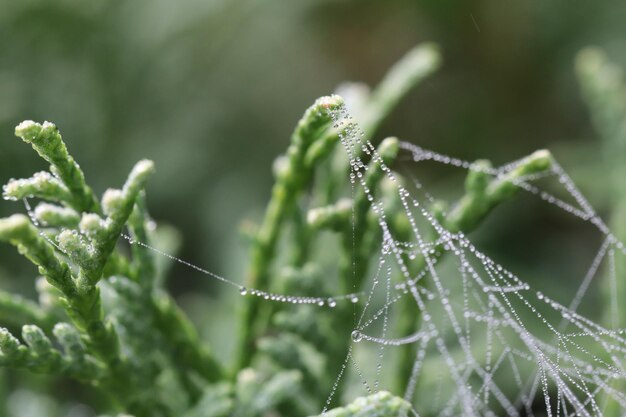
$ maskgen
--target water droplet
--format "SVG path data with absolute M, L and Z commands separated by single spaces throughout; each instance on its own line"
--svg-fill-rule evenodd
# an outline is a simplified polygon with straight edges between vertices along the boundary
M 247 288 L 243 287 L 240 287 L 240 294 L 243 296 L 247 295 L 248 291 Z
M 325 305 L 325 304 L 324 300 L 320 300 L 316 303 L 319 304 L 317 305 L 321 307 Z
M 331 298 L 329 298 L 327 302 L 327 303 L 329 307 L 334 308 L 336 305 L 337 304 L 335 300 Z
M 357 330 L 354 330 L 351 334 L 352 341 L 356 343 L 360 342 L 362 340 L 363 336 L 361 332 Z
M 356 296 L 352 296 L 351 295 L 350 300 L 352 303 L 357 303 L 359 300 L 358 296 L 354 295 Z

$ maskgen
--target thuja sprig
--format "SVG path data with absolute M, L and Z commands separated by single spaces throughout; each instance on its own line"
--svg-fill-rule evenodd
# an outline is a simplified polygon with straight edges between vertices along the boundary
M 74 231 L 63 231 L 58 237 L 59 244 L 72 252 L 73 249 L 77 252 L 73 260 L 82 267 L 77 280 L 78 288 L 93 286 L 101 278 L 103 269 L 112 253 L 126 223 L 130 216 L 139 193 L 143 188 L 146 181 L 154 169 L 153 162 L 144 159 L 135 165 L 122 189 L 108 189 L 102 198 L 102 206 L 106 219 L 100 219 L 94 214 L 84 214 L 81 220 L 80 227 L 82 233 L 86 238 L 86 242 Z
M 23 335 L 26 346 L 7 336 L 3 362 L 7 366 L 19 366 L 33 371 L 72 376 L 110 392 L 114 404 L 139 416 L 160 416 L 179 415 L 200 398 L 203 385 L 223 378 L 221 367 L 208 349 L 201 344 L 195 329 L 169 296 L 157 286 L 154 258 L 145 245 L 131 245 L 131 260 L 116 248 L 126 226 L 130 241 L 149 242 L 151 223 L 144 203 L 143 188 L 154 169 L 151 161 L 144 160 L 135 165 L 121 189 L 107 189 L 99 203 L 95 198 L 78 166 L 69 154 L 55 126 L 50 123 L 23 122 L 16 129 L 16 134 L 31 145 L 51 166 L 52 173 L 36 174 L 32 179 L 12 180 L 4 188 L 4 197 L 13 200 L 35 197 L 56 203 L 40 202 L 29 215 L 16 215 L 0 220 L 0 240 L 8 241 L 37 266 L 40 273 L 55 290 L 42 286 L 42 305 L 9 296 L 0 298 L 0 313 L 11 313 L 14 324 L 35 323 L 47 331 L 53 331 L 65 354 L 51 353 L 42 363 L 45 333 L 27 327 Z M 101 294 L 103 286 L 109 294 L 110 313 L 105 316 Z M 163 374 L 173 375 L 166 387 L 155 383 Z M 67 318 L 72 324 L 53 324 Z M 59 303 L 65 311 L 66 318 L 58 311 Z M 168 390 L 173 396 L 163 396 L 161 390 Z
M 443 226 L 449 231 L 453 233 L 460 231 L 466 233 L 474 230 L 477 226 L 489 213 L 495 207 L 515 195 L 520 190 L 519 183 L 529 176 L 546 172 L 552 167 L 552 158 L 548 150 L 540 150 L 523 159 L 514 169 L 500 177 L 493 179 L 489 172 L 492 168 L 490 162 L 485 160 L 477 161 L 470 169 L 465 183 L 466 193 L 455 205 L 451 212 L 446 216 Z
M 54 330 L 60 343 L 68 347 L 66 353 L 77 358 L 80 351 L 88 351 L 105 369 L 100 378 L 92 378 L 92 383 L 105 387 L 116 396 L 116 400 L 133 408 L 137 389 L 131 367 L 121 355 L 116 329 L 104 317 L 98 283 L 135 204 L 136 199 L 153 169 L 152 161 L 141 161 L 132 170 L 121 190 L 107 190 L 102 199 L 102 211 L 90 188 L 86 185 L 83 173 L 69 154 L 55 126 L 50 123 L 39 124 L 28 120 L 16 127 L 16 135 L 32 145 L 39 155 L 51 164 L 52 174 L 37 174 L 31 179 L 10 181 L 4 189 L 5 198 L 13 199 L 32 197 L 46 198 L 61 203 L 66 207 L 39 205 L 32 217 L 43 223 L 60 228 L 58 233 L 47 234 L 39 231 L 25 215 L 16 215 L 0 220 L 0 239 L 15 245 L 21 253 L 35 264 L 49 283 L 60 291 L 62 303 L 75 328 L 57 325 Z M 19 357 L 12 356 L 9 361 L 17 362 L 30 369 L 44 369 L 54 373 L 60 367 L 50 362 L 44 367 L 34 359 L 41 357 L 41 351 L 34 356 L 30 354 L 32 350 L 45 344 L 40 332 L 33 332 L 33 328 L 26 328 L 25 341 L 32 340 L 36 336 L 41 343 L 31 346 L 30 351 L 18 346 L 18 351 L 25 352 Z M 78 362 L 77 369 L 90 362 Z M 76 229 L 62 228 L 77 225 Z
M 312 173 L 312 167 L 305 165 L 307 153 L 315 142 L 333 123 L 330 112 L 336 110 L 344 103 L 340 96 L 321 97 L 306 112 L 293 133 L 291 143 L 286 153 L 280 168 L 276 174 L 276 181 L 273 187 L 271 200 L 266 210 L 265 216 L 253 241 L 251 252 L 251 266 L 247 281 L 249 287 L 266 290 L 269 283 L 269 271 L 281 229 L 286 218 L 290 216 L 296 201 L 310 181 Z M 259 334 L 258 324 L 259 304 L 261 300 L 257 297 L 249 297 L 245 304 L 241 329 L 242 334 L 238 365 L 239 369 L 249 365 L 254 349 L 254 340 Z
M 252 239 L 251 264 L 246 285 L 264 290 L 268 290 L 270 269 L 275 257 L 275 250 L 281 230 L 288 219 L 293 219 L 296 239 L 294 261 L 295 267 L 302 267 L 308 256 L 308 249 L 313 236 L 304 214 L 299 211 L 293 212 L 296 202 L 310 184 L 315 171 L 337 146 L 341 126 L 333 127 L 331 114 L 343 105 L 343 99 L 337 95 L 319 99 L 307 111 L 296 127 L 286 154 L 278 159 L 275 168 L 276 181 L 272 191 L 272 197 L 267 207 L 263 221 Z M 366 137 L 370 137 L 403 96 L 440 66 L 440 57 L 437 47 L 428 43 L 414 48 L 393 67 L 372 93 L 361 84 L 344 85 L 340 90 L 350 97 L 350 111 L 356 113 L 358 122 L 364 126 Z M 245 367 L 251 362 L 254 350 L 254 341 L 268 325 L 270 316 L 277 311 L 271 309 L 263 314 L 259 314 L 260 300 L 255 296 L 246 300 L 242 317 L 240 350 L 237 361 L 237 368 Z M 349 167 L 344 155 L 339 151 L 340 158 L 331 165 L 329 181 L 317 188 L 325 188 L 325 194 L 332 197 L 335 190 L 341 187 L 339 178 L 344 178 Z
M 31 224 L 26 216 L 20 215 L 15 215 L 7 219 L 0 220 L 0 239 L 9 241 L 18 247 L 19 251 L 39 267 L 39 272 L 46 277 L 51 284 L 60 290 L 63 295 L 62 300 L 68 314 L 72 319 L 80 335 L 79 340 L 83 340 L 95 357 L 109 366 L 110 378 L 109 384 L 113 385 L 113 379 L 119 379 L 125 382 L 117 386 L 128 384 L 132 379 L 120 358 L 117 336 L 112 326 L 104 322 L 98 288 L 94 284 L 87 288 L 78 286 L 78 277 L 74 277 L 68 265 L 57 258 L 54 253 L 53 246 L 45 239 L 40 236 L 36 228 Z M 24 354 L 21 358 L 9 355 L 9 363 L 16 361 L 29 369 L 36 370 L 40 369 L 40 364 L 31 360 L 30 356 Z M 50 366 L 47 370 L 54 373 L 60 369 L 56 366 Z M 69 335 L 69 330 L 61 330 L 60 336 Z

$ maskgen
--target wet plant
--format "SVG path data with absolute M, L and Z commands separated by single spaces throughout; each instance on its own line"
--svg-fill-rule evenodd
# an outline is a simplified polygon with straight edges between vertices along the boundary
M 478 391 L 482 411 L 489 410 L 489 391 L 500 402 L 493 409 L 513 415 L 517 412 L 484 369 L 492 370 L 494 354 L 540 357 L 540 385 L 549 404 L 551 392 L 575 404 L 576 393 L 566 390 L 558 375 L 570 372 L 551 367 L 552 349 L 543 350 L 543 340 L 523 329 L 507 296 L 530 290 L 526 284 L 478 251 L 466 238 L 495 208 L 527 190 L 579 217 L 599 223 L 576 193 L 571 192 L 581 209 L 539 191 L 531 182 L 555 174 L 567 188 L 569 180 L 548 151 L 542 150 L 502 167 L 494 168 L 489 161 L 466 162 L 424 150 L 393 137 L 370 143 L 382 122 L 406 93 L 437 69 L 441 59 L 435 45 L 424 44 L 409 52 L 372 91 L 362 84 L 346 84 L 334 95 L 319 98 L 296 125 L 288 149 L 274 164 L 275 185 L 261 223 L 248 231 L 250 246 L 249 269 L 244 283 L 222 277 L 161 251 L 163 234 L 150 216 L 145 199 L 146 185 L 155 168 L 150 160 L 138 161 L 120 189 L 109 189 L 97 198 L 54 124 L 25 121 L 14 132 L 51 166 L 49 170 L 5 184 L 4 198 L 24 203 L 26 212 L 0 220 L 0 239 L 16 247 L 36 268 L 39 303 L 6 293 L 0 293 L 0 316 L 12 330 L 0 329 L 0 365 L 75 380 L 106 393 L 104 413 L 129 413 L 136 416 L 238 417 L 310 415 L 380 417 L 416 414 L 414 403 L 420 400 L 420 368 L 430 342 L 449 366 L 458 398 L 448 412 L 474 406 L 472 388 L 467 388 L 441 335 L 441 323 L 434 324 L 426 300 L 440 301 L 442 312 L 451 316 L 453 334 L 472 367 L 467 379 L 475 372 L 488 388 Z M 237 290 L 242 297 L 237 356 L 234 364 L 219 363 L 165 287 L 155 257 L 178 261 Z M 395 169 L 401 152 L 407 152 L 414 161 L 432 160 L 468 170 L 464 193 L 455 204 L 410 197 L 422 185 Z M 453 291 L 442 287 L 436 267 L 448 258 L 461 260 L 458 270 L 463 277 L 462 294 L 475 296 L 461 308 L 467 330 L 455 323 Z M 477 346 L 486 363 L 478 366 L 470 344 L 469 319 L 488 324 L 485 339 L 505 338 L 501 327 L 512 328 L 526 346 L 530 353 L 505 343 L 500 353 L 494 343 Z M 355 359 L 354 345 L 365 341 L 382 345 L 373 381 L 364 375 Z M 383 348 L 397 346 L 388 393 L 381 380 Z M 353 379 L 361 379 L 367 395 L 354 401 L 353 381 L 345 374 L 349 364 L 354 364 Z M 364 323 L 364 313 L 376 297 L 376 289 L 386 286 L 380 308 Z M 366 332 L 369 324 L 381 319 L 380 338 Z M 577 364 L 581 359 L 561 352 L 558 340 L 558 358 Z M 608 243 L 621 250 L 616 237 L 606 231 Z M 492 286 L 479 280 L 482 274 L 494 279 Z M 470 257 L 475 255 L 484 271 L 480 273 Z M 622 398 L 609 392 L 609 399 L 619 404 Z M 605 375 L 592 369 L 585 378 Z M 547 381 L 546 372 L 554 379 L 554 387 Z M 392 304 L 399 313 L 389 317 Z M 605 335 L 596 328 L 592 336 Z M 594 358 L 607 359 L 594 351 Z M 420 224 L 415 212 L 424 216 Z

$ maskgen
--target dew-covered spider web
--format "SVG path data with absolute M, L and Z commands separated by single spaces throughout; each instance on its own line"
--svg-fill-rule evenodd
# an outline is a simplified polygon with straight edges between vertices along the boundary
M 568 303 L 557 302 L 554 296 L 535 291 L 524 279 L 480 251 L 463 232 L 446 230 L 431 209 L 432 198 L 417 179 L 402 180 L 388 167 L 345 108 L 329 111 L 350 164 L 349 180 L 354 190 L 365 192 L 371 204 L 371 210 L 382 233 L 382 240 L 366 291 L 338 295 L 328 298 L 272 293 L 265 290 L 244 287 L 236 282 L 125 236 L 133 244 L 141 245 L 235 288 L 245 297 L 259 297 L 270 302 L 317 305 L 321 308 L 331 308 L 340 303 L 354 303 L 357 314 L 343 366 L 339 369 L 322 414 L 326 412 L 336 393 L 336 388 L 350 373 L 360 381 L 364 394 L 392 388 L 381 374 L 397 365 L 399 349 L 414 348 L 404 392 L 392 392 L 412 403 L 412 415 L 423 416 L 528 416 L 602 416 L 608 402 L 622 415 L 626 414 L 625 329 L 607 328 L 577 313 L 600 270 L 607 271 L 612 284 L 623 278 L 616 276 L 615 260 L 626 255 L 626 249 L 597 214 L 563 169 L 554 160 L 548 171 L 515 179 L 515 186 L 597 229 L 602 242 L 588 268 L 569 280 L 579 287 Z M 467 170 L 481 170 L 494 179 L 502 178 L 524 163 L 524 158 L 496 168 L 489 168 L 427 150 L 403 141 L 400 151 L 416 165 L 430 161 Z M 396 197 L 411 232 L 401 239 L 396 235 L 387 216 L 386 202 L 367 186 L 365 178 L 370 169 L 382 170 L 387 180 L 395 185 Z M 408 312 L 414 316 L 415 328 L 412 334 L 394 334 L 391 318 Z M 609 308 L 614 318 L 620 314 L 618 295 L 614 292 Z M 375 360 L 359 355 L 359 348 L 376 346 Z
M 341 141 L 347 153 L 355 182 L 368 196 L 382 232 L 383 238 L 378 269 L 352 335 L 353 345 L 366 342 L 381 345 L 376 368 L 366 379 L 365 364 L 357 364 L 351 348 L 345 363 L 354 366 L 367 392 L 377 389 L 381 366 L 385 358 L 394 355 L 393 349 L 408 344 L 416 344 L 415 357 L 403 397 L 413 403 L 415 415 L 536 415 L 538 402 L 543 403 L 541 415 L 603 416 L 605 404 L 609 402 L 620 410 L 619 415 L 626 413 L 624 370 L 626 340 L 623 329 L 604 327 L 578 314 L 577 310 L 601 267 L 608 269 L 613 288 L 617 280 L 614 258 L 626 255 L 623 244 L 611 232 L 563 169 L 554 160 L 548 171 L 514 179 L 515 185 L 596 228 L 604 240 L 591 264 L 576 282 L 582 282 L 570 304 L 561 304 L 543 293 L 534 291 L 528 283 L 478 249 L 463 233 L 448 231 L 428 208 L 430 196 L 416 179 L 410 188 L 387 165 L 344 108 L 333 113 L 333 119 L 341 131 Z M 397 193 L 411 228 L 410 238 L 401 240 L 396 238 L 387 220 L 383 199 L 377 199 L 365 183 L 365 172 L 373 166 L 382 170 L 397 187 Z M 417 163 L 432 161 L 469 170 L 482 170 L 495 179 L 504 177 L 526 161 L 520 160 L 492 169 L 423 149 L 410 143 L 402 143 L 401 147 Z M 421 318 L 414 334 L 393 337 L 387 324 L 389 314 L 407 296 L 415 305 L 415 316 Z M 434 389 L 415 392 L 428 358 L 439 358 L 435 371 L 439 380 Z M 558 197 L 534 184 L 552 178 L 563 191 L 564 197 Z M 617 295 L 614 290 L 610 308 L 615 322 L 619 313 Z M 445 258 L 453 259 L 454 268 L 440 269 L 440 261 Z M 381 307 L 369 301 L 376 298 L 385 300 Z M 418 270 L 412 272 L 412 262 L 420 262 Z M 401 282 L 392 282 L 392 277 L 400 275 Z M 374 161 L 366 165 L 364 159 Z

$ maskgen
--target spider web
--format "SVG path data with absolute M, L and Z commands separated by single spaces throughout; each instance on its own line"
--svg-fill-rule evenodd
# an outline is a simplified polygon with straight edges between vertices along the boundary
M 602 416 L 607 398 L 620 408 L 620 415 L 626 411 L 626 396 L 622 391 L 626 342 L 623 329 L 608 329 L 580 315 L 577 311 L 592 281 L 603 264 L 608 267 L 612 288 L 616 289 L 615 257 L 625 255 L 624 245 L 611 232 L 562 168 L 555 161 L 548 172 L 517 179 L 515 185 L 570 214 L 596 227 L 603 241 L 574 298 L 567 306 L 533 290 L 529 284 L 479 250 L 463 233 L 447 231 L 427 207 L 431 198 L 416 180 L 413 189 L 406 187 L 386 165 L 344 107 L 331 113 L 350 161 L 351 176 L 367 195 L 383 235 L 378 270 L 352 336 L 353 343 L 344 364 L 352 365 L 368 393 L 378 390 L 380 374 L 386 351 L 401 345 L 417 344 L 416 354 L 404 398 L 411 402 L 428 359 L 434 357 L 439 381 L 434 388 L 421 386 L 412 413 L 443 416 L 462 415 L 535 415 L 538 402 L 543 402 L 541 416 Z M 387 219 L 383 199 L 377 199 L 365 183 L 365 172 L 373 167 L 382 170 L 390 181 L 396 184 L 397 193 L 410 224 L 411 236 L 409 240 L 396 240 Z M 500 179 L 525 160 L 515 161 L 494 170 L 482 167 L 403 142 L 400 147 L 417 163 L 433 161 L 466 169 L 480 169 Z M 390 311 L 405 297 L 411 298 L 421 319 L 416 333 L 400 338 L 390 338 L 387 324 Z M 355 358 L 354 345 L 365 342 L 381 345 L 376 370 L 368 377 Z M 568 198 L 558 197 L 533 184 L 549 177 L 556 179 Z M 421 255 L 426 265 L 415 276 L 410 273 L 410 263 Z M 614 324 L 619 313 L 616 291 L 612 291 L 611 314 Z M 445 255 L 453 260 L 455 267 L 443 270 L 439 260 Z M 372 299 L 384 299 L 383 307 L 375 307 Z M 402 276 L 401 284 L 392 284 L 392 276 Z M 434 237 L 428 238 L 424 230 L 434 230 Z M 364 163 L 363 157 L 371 159 L 369 166 Z
M 355 303 L 357 313 L 348 353 L 330 391 L 323 414 L 332 402 L 341 380 L 348 377 L 346 370 L 352 368 L 366 393 L 373 393 L 385 388 L 384 368 L 396 362 L 396 349 L 412 345 L 415 354 L 405 392 L 394 392 L 412 403 L 411 415 L 462 416 L 602 416 L 607 399 L 620 409 L 619 415 L 626 413 L 625 375 L 626 329 L 604 327 L 576 312 L 601 268 L 607 269 L 612 287 L 616 289 L 616 258 L 626 256 L 626 249 L 597 214 L 563 169 L 554 160 L 549 171 L 516 179 L 514 183 L 521 189 L 595 227 L 602 238 L 602 243 L 572 300 L 566 305 L 532 289 L 531 285 L 478 249 L 464 233 L 445 230 L 429 207 L 434 200 L 416 178 L 409 187 L 388 167 L 345 108 L 329 111 L 349 161 L 352 193 L 357 187 L 366 194 L 382 234 L 381 247 L 369 289 L 362 293 L 343 294 L 328 298 L 281 294 L 250 288 L 125 235 L 129 243 L 139 245 L 239 290 L 241 296 L 256 296 L 268 301 L 334 307 L 340 302 Z M 376 197 L 365 181 L 367 171 L 379 168 L 394 186 L 404 214 L 409 222 L 411 234 L 408 239 L 396 239 L 387 217 L 384 199 Z M 467 170 L 481 170 L 495 178 L 501 178 L 526 161 L 518 160 L 496 168 L 487 168 L 402 142 L 400 148 L 416 164 L 430 161 Z M 390 325 L 392 315 L 407 298 L 411 301 L 418 326 L 413 334 L 395 336 Z M 547 180 L 555 181 L 563 191 L 562 196 L 544 190 L 537 184 Z M 377 346 L 374 367 L 370 357 L 358 354 L 363 345 Z M 619 307 L 615 290 L 610 308 L 613 323 L 618 323 Z M 434 382 L 423 380 L 421 374 L 435 375 Z M 24 200 L 28 214 L 35 219 L 28 201 Z M 417 272 L 411 272 L 418 261 L 424 264 Z

